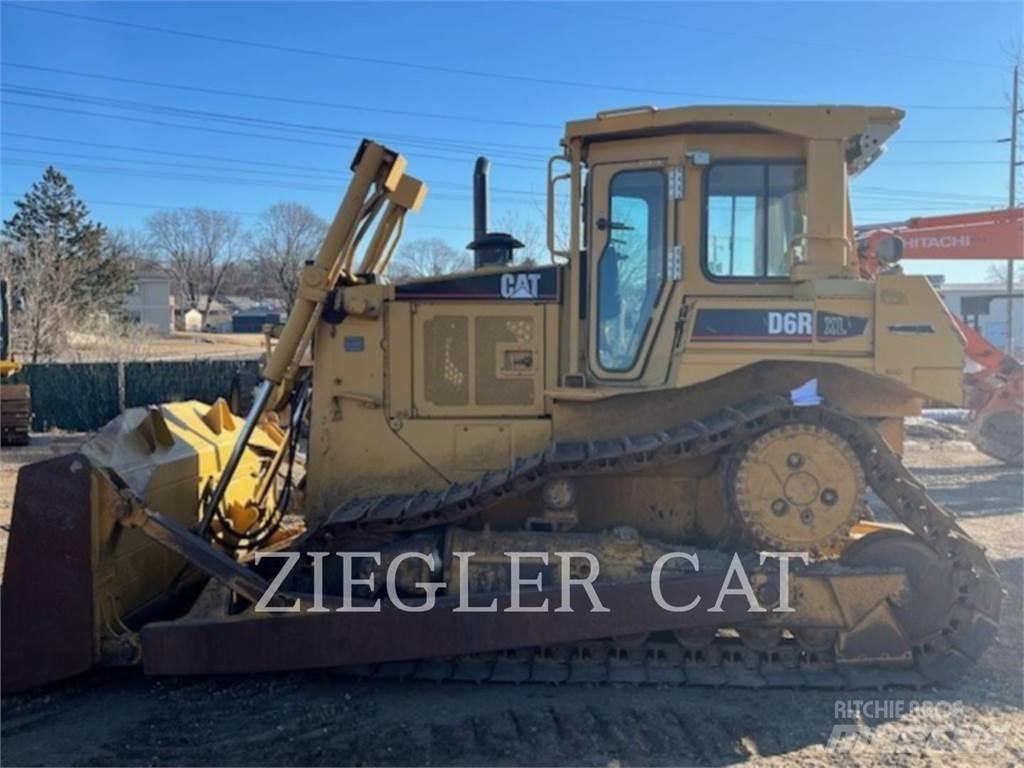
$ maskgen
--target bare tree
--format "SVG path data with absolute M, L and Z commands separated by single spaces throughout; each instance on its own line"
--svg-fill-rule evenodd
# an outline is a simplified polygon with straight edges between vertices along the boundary
M 1007 282 L 1007 266 L 1004 262 L 997 264 L 990 264 L 987 269 L 986 277 L 990 282 L 1005 286 Z M 1024 269 L 1015 265 L 1014 276 L 1014 286 L 1024 285 Z
M 160 256 L 168 272 L 172 275 L 190 307 L 200 310 L 204 327 L 212 304 L 219 296 L 227 276 L 241 256 L 243 241 L 239 219 L 234 215 L 202 208 L 192 208 L 157 212 L 147 219 L 146 228 L 153 248 Z
M 0 271 L 13 287 L 12 327 L 14 346 L 26 353 L 32 363 L 59 355 L 66 346 L 69 329 L 76 327 L 80 306 L 77 289 L 84 272 L 80 262 L 63 257 L 56 242 L 48 237 L 31 243 L 0 242 Z
M 471 265 L 469 254 L 457 250 L 439 238 L 410 240 L 400 247 L 389 269 L 389 276 L 396 282 L 418 278 L 449 274 L 467 270 Z
M 151 268 L 157 266 L 157 262 L 155 258 L 146 233 L 136 229 L 122 229 L 108 230 L 104 242 L 104 247 L 109 257 L 125 263 L 135 270 L 142 268 Z
M 287 312 L 291 312 L 299 282 L 300 271 L 306 261 L 315 259 L 327 229 L 327 223 L 306 206 L 295 203 L 282 202 L 274 205 L 264 211 L 253 233 L 253 249 L 256 265 L 262 278 L 261 283 L 269 289 L 275 297 L 284 301 Z
M 498 219 L 496 230 L 508 233 L 523 243 L 524 247 L 516 251 L 515 262 L 527 266 L 535 266 L 548 263 L 550 259 L 546 241 L 546 232 L 542 224 L 543 220 L 536 215 L 524 215 L 518 210 L 507 209 Z

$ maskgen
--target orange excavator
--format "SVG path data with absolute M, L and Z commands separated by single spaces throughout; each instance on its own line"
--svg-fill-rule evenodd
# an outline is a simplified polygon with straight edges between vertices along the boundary
M 909 259 L 988 260 L 1009 260 L 1024 257 L 1024 208 L 1012 208 L 1003 210 L 913 218 L 906 221 L 859 228 L 857 240 L 862 275 L 869 278 L 895 267 L 900 261 Z M 981 451 L 1008 464 L 1024 464 L 1024 367 L 1020 361 L 999 349 L 980 333 L 978 312 L 968 312 L 962 307 L 963 317 L 954 317 L 966 341 L 965 404 L 969 410 L 969 431 L 972 441 Z M 987 306 L 993 298 L 1005 298 L 1005 293 L 976 297 Z

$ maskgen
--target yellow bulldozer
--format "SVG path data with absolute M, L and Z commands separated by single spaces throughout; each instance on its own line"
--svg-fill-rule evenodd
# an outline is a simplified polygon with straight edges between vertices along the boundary
M 279 332 L 247 415 L 234 415 L 224 403 L 179 402 L 127 410 L 72 454 L 28 466 L 19 475 L 2 596 L 3 687 L 22 691 L 100 666 L 141 663 L 148 675 L 213 674 L 342 667 L 354 673 L 430 679 L 808 686 L 913 685 L 949 679 L 978 659 L 996 635 L 1002 591 L 985 553 L 902 465 L 902 420 L 930 401 L 962 403 L 963 337 L 927 280 L 890 271 L 870 281 L 860 278 L 847 182 L 879 157 L 904 115 L 889 107 L 698 106 L 615 110 L 569 123 L 547 177 L 549 265 L 515 265 L 516 238 L 487 230 L 487 162 L 477 163 L 472 271 L 393 284 L 386 277 L 407 214 L 421 209 L 427 190 L 400 154 L 366 139 L 355 154 L 349 186 L 315 261 L 304 268 L 293 311 Z
M 31 397 L 29 384 L 20 384 L 0 383 L 0 445 L 28 445 L 31 422 Z M 0 382 L 22 371 L 22 365 L 14 357 L 11 335 L 11 305 L 8 281 L 0 278 Z

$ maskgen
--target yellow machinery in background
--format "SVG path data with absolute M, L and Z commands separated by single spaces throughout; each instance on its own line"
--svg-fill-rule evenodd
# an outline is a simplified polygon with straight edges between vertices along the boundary
M 24 468 L 19 478 L 3 591 L 3 684 L 9 690 L 51 682 L 102 664 L 139 662 L 152 674 L 196 674 L 345 666 L 392 676 L 486 680 L 573 680 L 765 685 L 876 685 L 944 680 L 974 662 L 996 634 L 1001 596 L 998 578 L 982 551 L 901 464 L 902 420 L 928 400 L 960 404 L 964 339 L 926 279 L 889 272 L 872 281 L 860 279 L 847 180 L 873 163 L 904 115 L 891 107 L 743 107 L 629 108 L 570 123 L 548 174 L 549 266 L 515 266 L 515 237 L 486 230 L 486 162 L 477 165 L 473 271 L 393 284 L 385 277 L 407 213 L 421 208 L 427 191 L 397 152 L 364 140 L 352 163 L 352 179 L 315 262 L 304 268 L 295 305 L 270 355 L 249 413 L 238 418 L 222 404 L 178 403 L 128 410 L 76 453 Z M 544 552 L 519 574 L 555 604 L 563 586 L 593 575 L 607 612 L 592 611 L 578 582 L 569 592 L 575 612 L 512 612 L 515 575 L 507 552 Z M 746 565 L 760 611 L 741 595 L 718 593 L 736 561 Z M 788 579 L 763 552 L 802 553 Z M 681 550 L 662 574 L 659 603 L 650 586 L 655 564 Z M 885 504 L 886 523 L 869 521 L 868 488 Z M 437 599 L 429 612 L 401 610 L 429 593 Z M 668 610 L 693 602 L 715 610 Z M 463 611 L 466 600 L 496 611 Z
M 29 385 L 0 383 L 0 442 L 5 445 L 28 445 L 31 422 L 31 402 Z M 11 341 L 11 306 L 7 280 L 0 280 L 0 382 L 21 371 L 21 364 L 14 359 Z

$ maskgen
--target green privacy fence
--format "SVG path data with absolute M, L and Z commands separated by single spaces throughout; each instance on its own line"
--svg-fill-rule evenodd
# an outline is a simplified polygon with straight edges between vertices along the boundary
M 256 360 L 189 360 L 177 361 L 110 363 L 56 363 L 27 365 L 8 382 L 30 384 L 33 415 L 32 429 L 36 432 L 56 428 L 72 431 L 91 431 L 103 426 L 125 408 L 164 402 L 194 399 L 210 403 L 219 397 L 229 398 L 237 380 L 248 382 L 259 373 L 260 363 Z

